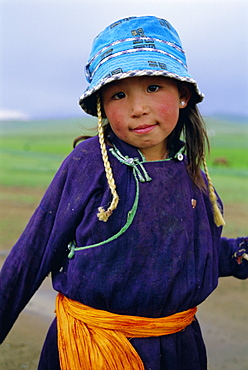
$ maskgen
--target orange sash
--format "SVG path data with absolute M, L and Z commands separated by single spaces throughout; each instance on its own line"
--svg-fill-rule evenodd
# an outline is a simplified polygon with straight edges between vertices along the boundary
M 159 318 L 150 318 L 135 316 L 120 315 L 101 310 L 95 309 L 72 300 L 59 293 L 56 300 L 56 308 L 58 331 L 58 344 L 60 360 L 60 365 L 62 370 L 78 370 L 82 369 L 87 370 L 144 370 L 144 366 L 138 354 L 127 338 L 155 337 L 175 333 L 180 331 L 193 322 L 197 308 L 193 308 L 167 317 Z

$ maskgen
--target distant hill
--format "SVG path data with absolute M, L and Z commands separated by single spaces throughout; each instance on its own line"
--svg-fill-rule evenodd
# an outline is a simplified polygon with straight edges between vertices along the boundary
M 248 124 L 248 116 L 237 115 L 219 114 L 215 114 L 204 118 L 219 121 L 223 121 L 233 123 L 235 122 L 239 124 Z

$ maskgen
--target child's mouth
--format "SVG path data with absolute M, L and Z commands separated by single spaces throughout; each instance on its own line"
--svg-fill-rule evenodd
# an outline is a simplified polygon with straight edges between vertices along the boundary
M 137 128 L 132 129 L 132 131 L 139 134 L 143 134 L 148 133 L 154 129 L 154 126 L 155 128 L 157 124 L 152 124 L 154 125 L 142 125 L 135 127 Z

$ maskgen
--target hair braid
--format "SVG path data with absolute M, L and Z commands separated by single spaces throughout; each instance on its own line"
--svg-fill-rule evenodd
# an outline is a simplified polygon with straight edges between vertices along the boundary
M 109 160 L 104 138 L 104 132 L 102 124 L 102 120 L 101 105 L 100 97 L 98 95 L 97 100 L 97 105 L 98 127 L 98 131 L 99 141 L 102 155 L 107 181 L 113 198 L 111 203 L 107 210 L 105 211 L 103 207 L 99 207 L 98 209 L 99 213 L 97 215 L 99 219 L 100 220 L 106 222 L 111 215 L 113 211 L 117 206 L 119 201 L 119 197 L 116 191 L 116 187 L 115 182 Z
M 214 218 L 214 221 L 217 227 L 226 225 L 225 224 L 225 222 L 219 207 L 217 201 L 217 197 L 213 186 L 212 181 L 209 174 L 206 162 L 205 157 L 203 157 L 202 161 L 206 176 L 208 184 L 209 194 L 210 201 L 212 205 Z

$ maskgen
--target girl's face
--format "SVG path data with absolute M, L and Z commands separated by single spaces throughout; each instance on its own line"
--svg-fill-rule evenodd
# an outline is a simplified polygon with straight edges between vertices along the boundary
M 138 148 L 148 160 L 159 160 L 164 158 L 167 150 L 166 144 L 167 138 L 177 124 L 179 115 L 179 109 L 186 106 L 190 97 L 190 93 L 186 85 L 179 94 L 178 86 L 175 80 L 163 77 L 157 77 L 143 76 L 141 77 L 133 77 L 115 81 L 108 84 L 102 88 L 102 99 L 104 111 L 113 130 L 118 137 L 124 141 Z M 182 100 L 185 102 L 184 106 L 179 105 Z

